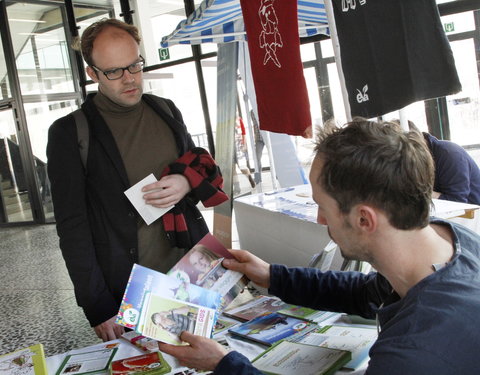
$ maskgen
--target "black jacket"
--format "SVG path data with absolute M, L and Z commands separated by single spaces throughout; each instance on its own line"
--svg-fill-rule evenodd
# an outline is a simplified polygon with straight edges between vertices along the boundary
M 122 159 L 111 132 L 106 123 L 95 106 L 92 99 L 95 94 L 90 94 L 82 107 L 89 124 L 89 147 L 86 174 L 82 164 L 78 147 L 77 134 L 75 122 L 71 114 L 55 121 L 49 129 L 47 150 L 48 164 L 48 174 L 51 184 L 54 209 L 61 250 L 74 286 L 77 302 L 84 310 L 85 314 L 91 325 L 95 326 L 109 319 L 117 313 L 133 264 L 138 262 L 137 218 L 138 214 L 123 192 L 130 187 Z M 172 115 L 165 111 L 167 107 L 159 105 L 159 99 L 146 94 L 141 98 L 162 117 L 174 133 L 178 151 L 180 156 L 195 146 L 185 126 L 180 112 L 170 100 L 164 99 Z M 197 200 L 190 194 L 183 199 L 182 205 L 192 241 L 196 242 L 208 232 L 208 228 L 200 212 L 196 207 Z

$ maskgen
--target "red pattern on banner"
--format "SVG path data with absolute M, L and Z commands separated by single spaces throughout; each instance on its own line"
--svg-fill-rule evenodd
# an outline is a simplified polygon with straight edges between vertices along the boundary
M 311 128 L 311 120 L 308 96 L 300 54 L 297 13 L 297 0 L 240 0 L 248 41 L 252 72 L 256 95 L 260 128 L 269 131 L 294 135 L 309 136 Z

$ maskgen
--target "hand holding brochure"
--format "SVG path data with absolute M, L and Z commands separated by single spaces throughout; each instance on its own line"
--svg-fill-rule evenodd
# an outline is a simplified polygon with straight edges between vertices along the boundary
M 228 250 L 212 235 L 208 233 L 168 272 L 168 275 L 180 280 L 195 284 L 204 288 L 218 292 L 222 297 L 222 310 L 231 303 L 236 296 L 243 290 L 248 280 L 241 273 L 229 270 L 222 266 L 223 259 L 232 259 L 234 258 Z
M 210 337 L 217 318 L 217 311 L 221 302 L 221 296 L 216 292 L 208 290 L 182 280 L 173 278 L 156 271 L 134 264 L 130 276 L 117 318 L 116 323 L 132 329 L 146 337 L 172 344 L 181 345 L 182 343 L 178 336 L 184 330 L 206 337 Z

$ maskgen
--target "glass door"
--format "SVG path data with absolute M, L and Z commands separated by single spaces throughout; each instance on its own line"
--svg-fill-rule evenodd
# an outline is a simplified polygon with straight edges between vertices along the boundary
M 36 220 L 54 221 L 53 210 L 48 179 L 46 170 L 47 166 L 46 149 L 48 134 L 48 129 L 55 120 L 75 110 L 80 102 L 81 96 L 75 78 L 75 70 L 72 66 L 72 52 L 69 46 L 71 42 L 67 37 L 65 30 L 66 18 L 64 6 L 50 2 L 22 2 L 6 1 L 6 9 L 17 76 L 18 87 L 23 105 L 25 123 L 21 125 L 22 129 L 28 136 L 26 143 L 31 159 L 29 164 L 36 186 L 31 186 L 31 194 L 38 194 L 38 209 L 41 213 Z
M 9 223 L 33 221 L 32 211 L 25 174 L 25 170 L 21 159 L 13 111 L 9 105 L 5 105 L 2 110 L 0 106 L 0 224 Z

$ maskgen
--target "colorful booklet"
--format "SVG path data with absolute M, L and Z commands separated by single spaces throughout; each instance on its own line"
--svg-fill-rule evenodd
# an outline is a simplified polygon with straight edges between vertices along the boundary
M 239 324 L 239 321 L 227 320 L 229 318 L 219 318 L 216 323 L 214 329 L 213 334 L 214 336 L 226 331 L 231 328 Z
M 251 320 L 261 315 L 276 312 L 284 308 L 287 304 L 276 297 L 272 297 L 266 296 L 261 295 L 234 308 L 226 310 L 222 313 L 226 316 L 230 317 L 246 322 Z
M 114 347 L 115 348 L 105 348 L 98 350 L 67 355 L 55 374 L 58 375 L 68 374 L 69 375 L 74 374 L 78 375 L 83 374 L 93 374 L 108 371 L 111 362 L 118 348 Z
M 158 341 L 148 338 L 134 331 L 127 331 L 122 334 L 121 337 L 142 349 L 143 350 L 148 352 L 157 351 L 158 351 Z
M 314 322 L 318 324 L 319 323 L 339 314 L 334 312 L 322 311 L 313 309 L 296 305 L 286 304 L 283 308 L 277 311 L 278 313 Z
M 171 367 L 161 354 L 159 351 L 117 360 L 112 362 L 110 368 L 110 374 L 115 375 L 121 375 L 119 374 L 128 375 L 138 374 L 159 375 L 168 373 L 171 371 Z
M 346 363 L 350 360 L 351 354 L 347 351 L 345 351 L 286 341 L 283 341 L 270 348 L 252 361 L 252 364 L 257 368 L 267 374 L 278 375 L 289 375 L 293 374 L 312 375 L 332 375 Z
M 231 328 L 228 330 L 231 334 L 240 336 L 264 345 L 270 346 L 288 337 L 309 331 L 314 329 L 318 326 L 310 322 L 276 313 L 270 313 L 258 317 L 252 320 Z
M 195 334 L 210 337 L 217 318 L 217 313 L 221 303 L 221 296 L 217 292 L 205 289 L 177 278 L 171 277 L 134 263 L 117 318 L 116 323 L 132 329 L 146 337 L 156 340 L 178 345 L 183 344 L 178 336 L 184 329 Z
M 375 328 L 366 328 L 353 326 L 327 325 L 306 333 L 305 335 L 300 335 L 287 340 L 306 344 L 335 349 L 346 350 L 352 353 L 352 357 L 350 361 L 344 365 L 344 368 L 351 370 L 357 370 L 366 365 L 369 359 L 369 351 L 377 337 L 377 332 Z
M 227 269 L 222 266 L 222 260 L 234 258 L 229 251 L 212 235 L 209 233 L 201 239 L 167 274 L 175 278 L 218 292 L 222 297 L 222 310 L 226 308 L 233 300 L 244 288 L 248 281 L 244 275 L 238 272 L 232 271 Z
M 39 343 L 4 355 L 0 355 L 0 375 L 47 375 L 47 371 L 44 350 L 42 344 Z

